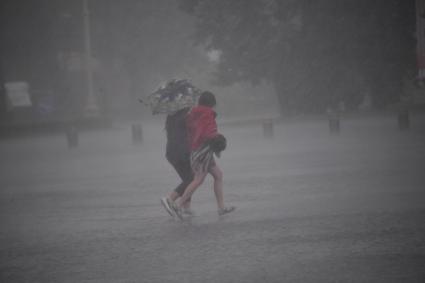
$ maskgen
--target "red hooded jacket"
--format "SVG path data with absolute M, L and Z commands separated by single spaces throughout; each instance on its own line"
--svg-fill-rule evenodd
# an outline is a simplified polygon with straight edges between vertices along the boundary
M 216 114 L 212 108 L 200 105 L 199 106 L 193 107 L 188 114 L 187 119 L 188 132 L 190 148 L 192 151 L 197 149 L 210 138 L 213 138 L 218 135 L 217 125 L 215 120 Z

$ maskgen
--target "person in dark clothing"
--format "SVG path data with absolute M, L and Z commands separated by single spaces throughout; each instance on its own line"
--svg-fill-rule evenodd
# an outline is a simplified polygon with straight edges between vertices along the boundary
M 181 183 L 166 197 L 161 198 L 161 202 L 168 213 L 172 216 L 175 216 L 168 204 L 167 199 L 173 201 L 182 196 L 186 188 L 193 180 L 193 173 L 190 160 L 190 150 L 188 140 L 188 135 L 186 121 L 186 117 L 190 109 L 187 107 L 167 116 L 165 126 L 167 140 L 166 147 L 166 158 L 173 167 L 181 179 Z M 183 213 L 188 214 L 193 214 L 190 208 L 191 200 L 190 198 L 184 204 Z

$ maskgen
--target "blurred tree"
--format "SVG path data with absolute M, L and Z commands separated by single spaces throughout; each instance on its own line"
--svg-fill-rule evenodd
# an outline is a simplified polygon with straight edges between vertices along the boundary
M 135 103 L 140 96 L 155 89 L 162 80 L 169 79 L 181 70 L 188 61 L 198 64 L 196 50 L 188 39 L 192 25 L 192 19 L 177 9 L 176 3 L 168 0 L 89 0 L 92 53 L 94 69 L 94 91 L 102 108 L 109 112 L 129 114 L 130 110 L 137 114 L 141 112 L 140 104 Z M 22 80 L 29 83 L 33 97 L 51 94 L 55 97 L 57 112 L 64 116 L 78 117 L 85 106 L 87 93 L 82 68 L 82 56 L 84 48 L 83 1 L 55 0 L 1 0 L 0 5 L 0 36 L 1 70 L 4 81 Z
M 365 93 L 371 93 L 375 107 L 381 107 L 398 99 L 401 91 L 402 78 L 407 69 L 414 68 L 414 1 L 410 0 L 378 0 L 374 1 L 362 0 L 324 0 L 320 1 L 304 0 L 238 0 L 226 1 L 204 0 L 179 0 L 180 8 L 196 18 L 196 29 L 193 39 L 196 44 L 205 44 L 208 50 L 219 50 L 221 54 L 216 75 L 216 83 L 229 84 L 239 81 L 250 81 L 255 84 L 262 80 L 266 80 L 274 85 L 281 105 L 282 113 L 286 114 L 296 111 L 307 112 L 322 111 L 329 106 L 334 106 L 343 100 L 348 107 L 356 107 L 361 101 Z
M 102 63 L 101 73 L 97 76 L 103 76 L 102 83 L 98 77 L 98 86 L 109 94 L 109 104 L 116 105 L 122 102 L 126 102 L 123 108 L 131 107 L 136 111 L 140 111 L 140 105 L 135 102 L 137 98 L 152 91 L 163 80 L 169 79 L 181 70 L 185 61 L 194 56 L 194 48 L 188 39 L 191 29 L 192 23 L 187 15 L 178 10 L 176 4 L 167 0 L 125 0 L 121 1 L 105 0 L 91 0 L 92 22 L 93 55 Z M 122 96 L 128 93 L 128 98 Z

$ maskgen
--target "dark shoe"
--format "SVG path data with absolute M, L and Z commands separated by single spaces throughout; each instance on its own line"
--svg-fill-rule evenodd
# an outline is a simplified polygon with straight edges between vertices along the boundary
M 223 209 L 219 209 L 218 212 L 219 216 L 221 216 L 229 213 L 234 211 L 236 208 L 235 206 L 231 206 L 229 207 L 224 207 Z

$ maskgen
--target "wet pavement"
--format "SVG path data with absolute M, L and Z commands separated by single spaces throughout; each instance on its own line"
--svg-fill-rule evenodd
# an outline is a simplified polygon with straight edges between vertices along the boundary
M 68 150 L 65 135 L 42 136 L 23 139 L 0 140 L 0 188 L 0 282 L 425 282 L 425 120 L 423 116 L 412 117 L 411 130 L 399 131 L 393 116 L 342 119 L 340 135 L 330 135 L 326 121 L 288 121 L 274 124 L 274 139 L 263 138 L 261 123 L 222 124 L 218 127 L 228 139 L 228 147 L 218 162 L 224 172 L 225 202 L 237 206 L 237 211 L 222 217 L 217 216 L 211 178 L 195 193 L 193 203 L 194 216 L 182 222 L 168 217 L 158 200 L 177 184 L 177 176 L 164 159 L 164 133 L 161 121 L 143 123 L 143 145 L 132 145 L 130 125 L 122 124 L 111 129 L 80 133 L 79 147 Z

